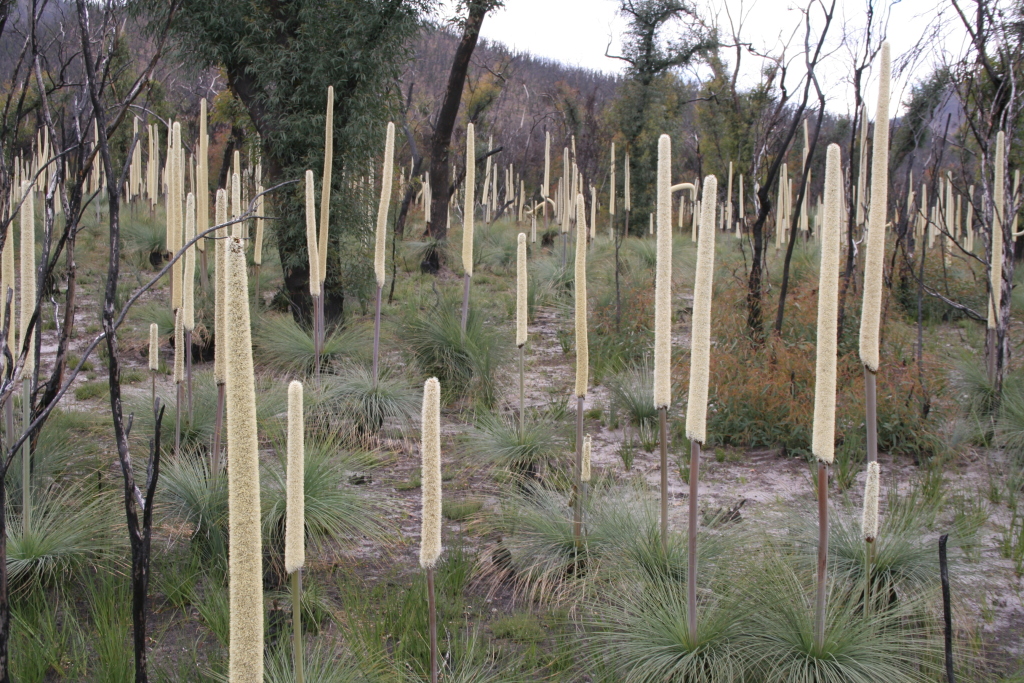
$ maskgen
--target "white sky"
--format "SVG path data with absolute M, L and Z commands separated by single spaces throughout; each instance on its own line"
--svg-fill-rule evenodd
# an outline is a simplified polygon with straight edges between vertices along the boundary
M 485 18 L 482 34 L 487 39 L 501 42 L 511 47 L 569 64 L 612 73 L 622 72 L 624 63 L 604 56 L 606 48 L 613 54 L 617 52 L 626 22 L 618 13 L 618 0 L 506 0 L 505 7 Z M 891 115 L 896 113 L 909 92 L 908 84 L 928 74 L 942 59 L 942 52 L 957 54 L 963 51 L 966 36 L 948 0 L 894 0 L 875 0 L 890 12 L 887 34 L 891 44 L 895 72 L 903 56 L 910 53 L 927 32 L 937 30 L 935 46 L 906 68 L 893 82 Z M 729 36 L 726 8 L 735 21 L 743 15 L 742 38 L 763 52 L 778 53 L 784 43 L 789 42 L 788 54 L 801 61 L 792 65 L 791 71 L 799 78 L 803 74 L 802 51 L 804 33 L 802 12 L 796 8 L 805 4 L 786 0 L 696 0 L 709 16 L 716 16 L 724 31 L 723 40 Z M 828 98 L 830 111 L 847 114 L 852 100 L 850 48 L 840 44 L 843 33 L 857 34 L 864 29 L 866 0 L 837 0 L 836 15 L 829 33 L 828 55 L 821 63 L 819 77 Z M 751 55 L 744 55 L 740 80 L 752 84 L 756 79 L 763 62 Z M 866 91 L 867 104 L 873 110 L 877 82 L 870 79 Z M 820 27 L 821 7 L 815 9 L 813 26 Z M 446 0 L 450 7 L 442 13 L 450 17 L 453 0 Z

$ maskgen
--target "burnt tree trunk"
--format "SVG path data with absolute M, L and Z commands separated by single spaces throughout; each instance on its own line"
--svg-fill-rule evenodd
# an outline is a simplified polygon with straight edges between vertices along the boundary
M 447 213 L 450 200 L 456 186 L 451 182 L 450 165 L 450 150 L 451 138 L 458 113 L 470 61 L 478 40 L 482 22 L 490 6 L 489 2 L 477 0 L 469 3 L 469 11 L 463 29 L 463 34 L 455 52 L 445 93 L 431 139 L 429 176 L 432 193 L 427 236 L 442 242 L 447 238 Z M 424 272 L 437 273 L 442 266 L 438 249 L 429 249 L 420 267 Z

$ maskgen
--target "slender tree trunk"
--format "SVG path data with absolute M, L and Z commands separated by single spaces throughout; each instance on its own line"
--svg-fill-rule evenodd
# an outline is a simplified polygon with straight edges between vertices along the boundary
M 814 135 L 810 142 L 807 152 L 807 161 L 804 165 L 790 231 L 791 237 L 787 246 L 775 326 L 776 334 L 781 335 L 784 318 L 785 303 L 788 291 L 791 260 L 798 232 L 798 226 L 804 206 L 804 197 L 808 190 L 807 186 L 810 170 L 810 166 L 819 136 L 825 110 L 825 101 L 821 96 Z
M 489 8 L 489 3 L 481 0 L 470 0 L 468 15 L 464 24 L 462 37 L 456 49 L 445 93 L 431 140 L 431 162 L 429 175 L 432 192 L 428 235 L 441 242 L 447 238 L 447 214 L 449 202 L 455 189 L 451 181 L 450 166 L 450 143 L 460 104 L 471 57 L 476 47 L 482 22 Z M 425 272 L 436 273 L 442 268 L 437 250 L 429 250 L 420 268 Z M 473 159 L 466 163 L 474 163 Z

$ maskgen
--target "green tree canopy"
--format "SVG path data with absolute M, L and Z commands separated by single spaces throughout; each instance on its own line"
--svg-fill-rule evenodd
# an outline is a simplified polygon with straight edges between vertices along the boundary
M 279 2 L 272 0 L 182 0 L 172 25 L 173 37 L 182 57 L 197 68 L 221 67 L 229 86 L 245 107 L 261 139 L 265 185 L 302 178 L 306 169 L 313 169 L 318 180 L 322 176 L 327 87 L 335 88 L 333 191 L 327 281 L 327 314 L 337 313 L 346 296 L 365 300 L 373 273 L 369 248 L 372 236 L 374 193 L 368 179 L 380 175 L 378 158 L 382 155 L 385 128 L 399 100 L 397 83 L 427 0 L 302 0 Z M 276 219 L 272 224 L 285 276 L 285 294 L 295 311 L 308 311 L 308 259 L 305 236 L 303 189 L 301 182 L 280 193 L 273 199 Z M 145 0 L 151 27 L 163 27 L 163 3 Z

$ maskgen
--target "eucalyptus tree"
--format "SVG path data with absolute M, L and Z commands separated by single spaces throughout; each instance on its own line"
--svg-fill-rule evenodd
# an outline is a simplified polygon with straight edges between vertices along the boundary
M 429 7 L 429 0 L 302 0 L 286 3 L 263 0 L 183 0 L 169 23 L 171 40 L 182 60 L 197 68 L 222 68 L 229 89 L 241 101 L 260 139 L 265 186 L 301 178 L 306 169 L 322 169 L 324 160 L 325 98 L 328 86 L 334 86 L 334 170 L 331 183 L 330 240 L 327 258 L 325 314 L 331 318 L 343 317 L 346 300 L 369 301 L 374 288 L 372 253 L 375 193 L 371 185 L 386 123 L 398 117 L 402 100 L 398 84 L 423 12 Z M 275 201 L 271 224 L 284 273 L 283 296 L 297 316 L 310 315 L 309 270 L 301 189 L 295 188 Z M 167 22 L 167 4 L 162 0 L 141 0 L 136 6 L 155 35 Z

